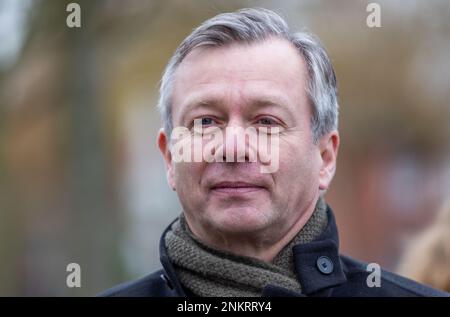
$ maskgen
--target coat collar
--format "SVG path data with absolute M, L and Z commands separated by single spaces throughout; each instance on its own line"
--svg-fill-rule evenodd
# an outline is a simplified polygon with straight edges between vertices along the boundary
M 172 226 L 175 222 L 179 220 L 178 216 L 177 218 L 170 223 L 163 233 L 160 240 L 159 250 L 160 254 L 160 261 L 162 265 L 164 270 L 167 275 L 162 276 L 165 281 L 169 287 L 174 293 L 174 296 L 185 297 L 187 296 L 177 276 L 174 268 L 172 263 L 170 262 L 165 243 L 165 238 L 166 234 L 170 231 Z
M 302 288 L 302 295 L 313 296 L 322 295 L 326 295 L 330 293 L 329 289 L 334 286 L 344 283 L 346 279 L 339 256 L 339 238 L 336 224 L 332 209 L 327 204 L 327 211 L 328 223 L 323 233 L 315 240 L 309 243 L 303 244 L 299 244 L 293 247 L 294 263 L 298 278 Z M 167 233 L 171 228 L 172 224 L 178 220 L 178 217 L 166 228 L 161 237 L 159 249 L 160 253 L 160 260 L 166 274 L 163 278 L 165 279 L 174 296 L 185 296 L 187 295 L 183 288 L 169 259 L 165 243 L 165 237 Z M 279 287 L 270 285 L 263 290 L 263 296 L 296 296 L 291 292 L 287 292 Z
M 328 222 L 327 226 L 321 235 L 315 240 L 309 243 L 303 244 L 299 244 L 293 247 L 294 263 L 298 278 L 301 285 L 303 294 L 308 295 L 327 295 L 318 291 L 328 290 L 332 287 L 346 282 L 346 277 L 343 270 L 339 254 L 339 240 L 336 222 L 332 209 L 327 204 L 327 210 Z

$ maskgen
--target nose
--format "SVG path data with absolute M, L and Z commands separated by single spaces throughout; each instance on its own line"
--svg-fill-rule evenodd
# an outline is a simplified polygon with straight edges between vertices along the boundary
M 246 151 L 245 140 L 244 128 L 240 125 L 228 125 L 225 130 L 224 139 L 223 154 L 225 162 L 245 162 L 247 159 Z
M 227 126 L 224 133 L 223 150 L 223 162 L 244 162 L 255 161 L 253 158 L 254 149 L 252 140 L 254 139 L 249 129 L 246 129 L 244 125 L 240 123 L 232 123 L 230 122 Z

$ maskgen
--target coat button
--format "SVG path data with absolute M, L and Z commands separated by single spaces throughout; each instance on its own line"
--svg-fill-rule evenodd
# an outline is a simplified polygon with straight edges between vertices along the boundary
M 334 268 L 334 267 L 333 263 L 329 257 L 325 256 L 320 256 L 317 260 L 316 265 L 320 272 L 327 275 L 332 273 Z
M 173 286 L 171 282 L 168 277 L 164 274 L 161 274 L 160 277 L 166 284 L 170 289 L 173 289 Z

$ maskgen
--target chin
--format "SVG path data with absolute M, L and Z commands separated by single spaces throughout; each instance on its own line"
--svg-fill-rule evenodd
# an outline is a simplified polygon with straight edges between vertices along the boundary
M 265 212 L 258 208 L 252 207 L 231 207 L 233 208 L 217 209 L 210 216 L 210 221 L 216 229 L 223 232 L 236 233 L 249 233 L 262 230 L 270 225 L 272 217 L 271 216 L 271 212 Z

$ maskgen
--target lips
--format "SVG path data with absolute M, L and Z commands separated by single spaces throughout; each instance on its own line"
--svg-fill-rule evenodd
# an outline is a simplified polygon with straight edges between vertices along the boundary
M 211 186 L 211 190 L 217 193 L 232 194 L 240 194 L 249 193 L 265 189 L 264 187 L 256 184 L 245 182 L 235 182 L 223 181 L 225 182 L 220 182 Z

